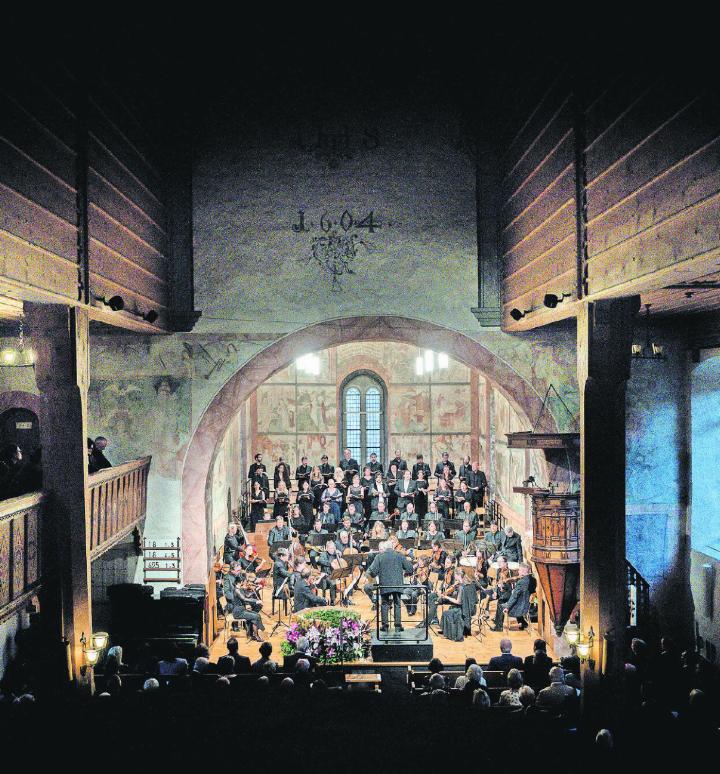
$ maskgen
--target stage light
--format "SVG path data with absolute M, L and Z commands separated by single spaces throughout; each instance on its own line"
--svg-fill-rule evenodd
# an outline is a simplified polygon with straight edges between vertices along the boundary
M 550 309 L 557 308 L 558 304 L 562 303 L 564 299 L 572 295 L 568 293 L 564 293 L 560 296 L 553 294 L 545 294 L 543 302 L 544 306 Z

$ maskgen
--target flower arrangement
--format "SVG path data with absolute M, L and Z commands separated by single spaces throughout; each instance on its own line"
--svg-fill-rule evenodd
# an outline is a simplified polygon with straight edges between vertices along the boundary
M 363 621 L 357 613 L 350 611 L 324 610 L 320 607 L 299 613 L 295 622 L 286 632 L 286 638 L 281 644 L 281 651 L 285 656 L 294 653 L 297 640 L 303 636 L 307 638 L 310 645 L 310 654 L 317 658 L 319 663 L 328 664 L 359 660 L 367 656 L 369 652 L 369 624 Z

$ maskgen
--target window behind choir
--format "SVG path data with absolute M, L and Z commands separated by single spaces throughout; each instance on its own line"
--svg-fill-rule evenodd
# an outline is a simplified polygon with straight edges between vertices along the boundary
M 379 462 L 384 463 L 386 445 L 385 400 L 386 392 L 385 385 L 377 375 L 368 371 L 354 372 L 342 384 L 342 447 L 350 448 L 352 455 L 362 466 L 369 460 L 370 454 L 376 453 Z

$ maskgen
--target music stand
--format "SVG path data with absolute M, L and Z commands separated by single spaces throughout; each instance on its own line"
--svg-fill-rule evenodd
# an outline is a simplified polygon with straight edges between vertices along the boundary
M 331 539 L 330 533 L 324 535 L 322 534 L 318 534 L 310 536 L 308 541 L 311 546 L 318 547 L 324 547 L 327 541 Z
M 289 549 L 291 543 L 290 539 L 285 541 L 278 541 L 274 543 L 269 546 L 269 552 L 270 556 L 274 558 L 275 554 L 282 548 Z
M 411 549 L 415 548 L 416 538 L 404 538 L 397 541 L 403 548 L 407 549 Z
M 276 592 L 273 592 L 273 598 L 278 601 L 278 618 L 276 623 L 270 633 L 269 638 L 272 638 L 276 631 L 282 626 L 288 629 L 291 627 L 281 619 L 281 606 L 279 602 L 286 598 L 280 595 L 283 590 L 289 582 L 290 576 L 289 576 L 284 579 L 282 583 L 278 588 Z M 287 599 L 289 600 L 289 591 Z

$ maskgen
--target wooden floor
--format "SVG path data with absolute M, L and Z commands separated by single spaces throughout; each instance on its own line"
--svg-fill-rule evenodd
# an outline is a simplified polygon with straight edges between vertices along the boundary
M 466 658 L 473 657 L 481 664 L 487 663 L 491 657 L 500 654 L 499 643 L 502 636 L 509 636 L 513 645 L 513 654 L 524 657 L 533 653 L 533 640 L 538 636 L 532 625 L 523 632 L 512 628 L 509 634 L 490 632 L 484 627 L 485 636 L 481 639 L 471 636 L 460 642 L 451 641 L 431 632 L 434 648 L 434 656 L 438 657 L 446 664 L 454 664 L 463 663 Z M 273 645 L 273 658 L 281 663 L 280 645 L 284 638 L 285 627 L 280 627 L 271 639 L 269 634 L 277 621 L 277 612 L 272 620 L 269 616 L 271 604 L 269 591 L 266 589 L 263 616 L 265 631 L 260 633 L 264 639 L 269 639 Z M 357 591 L 352 598 L 353 603 L 349 609 L 358 613 L 375 627 L 375 614 L 366 595 Z M 239 632 L 237 636 L 240 654 L 249 656 L 253 660 L 258 658 L 259 642 L 247 642 L 244 632 Z M 215 661 L 226 652 L 224 631 L 220 631 L 219 635 L 211 647 L 211 660 Z M 408 614 L 403 604 L 403 618 Z M 473 624 L 473 635 L 477 630 L 477 626 Z M 553 656 L 548 645 L 548 655 Z M 491 610 L 494 614 L 494 602 Z M 222 629 L 223 621 L 218 625 Z M 368 657 L 367 663 L 372 663 Z M 517 626 L 513 620 L 513 627 Z

